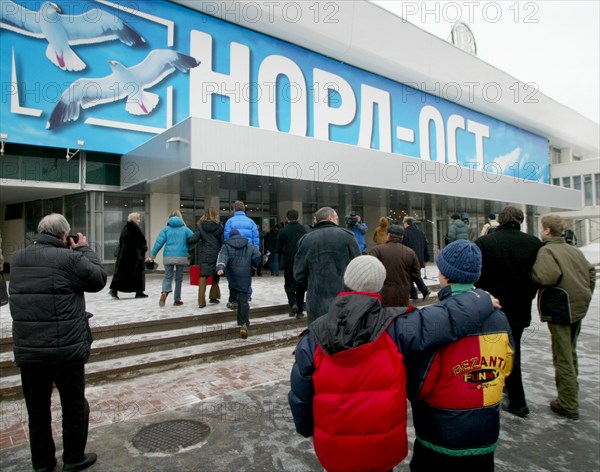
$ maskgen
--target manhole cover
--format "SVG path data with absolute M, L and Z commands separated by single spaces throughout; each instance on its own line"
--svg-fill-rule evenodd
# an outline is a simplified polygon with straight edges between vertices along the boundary
M 209 436 L 210 432 L 210 426 L 204 422 L 188 420 L 172 420 L 147 426 L 141 429 L 132 440 L 133 446 L 139 450 L 146 453 L 159 452 L 169 452 L 192 446 L 201 442 Z

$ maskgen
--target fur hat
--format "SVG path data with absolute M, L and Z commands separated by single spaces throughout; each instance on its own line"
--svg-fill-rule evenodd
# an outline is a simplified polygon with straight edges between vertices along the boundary
M 380 260 L 373 256 L 367 255 L 361 255 L 351 260 L 346 269 L 344 276 L 344 283 L 351 291 L 376 293 L 380 292 L 383 286 L 386 276 L 386 270 Z
M 404 235 L 404 229 L 402 225 L 394 224 L 393 224 L 389 226 L 388 231 L 390 234 L 395 235 Z
M 436 261 L 438 268 L 443 275 L 453 282 L 460 283 L 474 283 L 480 278 L 482 261 L 481 251 L 477 245 L 464 239 L 461 239 L 449 244 L 440 252 Z
M 241 235 L 240 231 L 236 229 L 232 229 L 229 234 L 230 236 L 230 237 L 238 235 Z

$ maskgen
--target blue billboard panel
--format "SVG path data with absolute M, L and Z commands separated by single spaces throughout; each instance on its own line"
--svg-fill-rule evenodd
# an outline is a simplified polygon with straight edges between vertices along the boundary
M 48 146 L 85 149 L 124 154 L 191 115 L 389 152 L 543 182 L 549 181 L 547 140 L 493 118 L 426 93 L 285 42 L 246 29 L 166 1 L 139 2 L 123 1 L 63 1 L 53 2 L 0 0 L 0 81 L 2 93 L 0 131 L 8 142 L 36 143 Z

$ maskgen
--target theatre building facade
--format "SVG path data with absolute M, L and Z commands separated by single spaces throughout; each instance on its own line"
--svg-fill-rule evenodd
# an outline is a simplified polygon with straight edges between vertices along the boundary
M 551 177 L 551 153 L 581 160 L 598 158 L 598 125 L 485 62 L 366 1 L 325 2 L 57 1 L 58 9 L 48 3 L 21 0 L 2 3 L 0 27 L 0 84 L 2 92 L 0 123 L 0 156 L 2 248 L 7 261 L 15 250 L 29 243 L 41 217 L 53 211 L 65 214 L 74 230 L 86 234 L 107 266 L 112 263 L 119 234 L 129 212 L 141 212 L 143 232 L 151 245 L 173 209 L 180 209 L 188 226 L 193 227 L 206 208 L 219 208 L 222 221 L 229 217 L 234 200 L 244 200 L 249 215 L 264 231 L 284 220 L 287 209 L 297 208 L 304 223 L 311 223 L 312 215 L 321 206 L 334 206 L 341 217 L 353 210 L 363 215 L 371 235 L 382 215 L 399 222 L 406 214 L 417 218 L 435 253 L 440 248 L 452 213 L 468 213 L 470 224 L 480 230 L 489 215 L 509 203 L 521 207 L 527 216 L 526 230 L 539 235 L 539 216 L 552 211 L 580 211 L 584 206 L 581 189 L 568 188 Z M 600 170 L 591 168 L 591 201 L 598 203 Z

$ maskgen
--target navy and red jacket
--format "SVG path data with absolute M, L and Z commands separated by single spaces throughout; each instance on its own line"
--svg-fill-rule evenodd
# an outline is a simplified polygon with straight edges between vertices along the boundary
M 497 445 L 500 426 L 499 408 L 505 379 L 512 370 L 514 347 L 508 320 L 502 312 L 496 311 L 480 325 L 475 327 L 459 340 L 438 350 L 414 353 L 406 357 L 408 376 L 408 394 L 412 405 L 414 425 L 417 439 L 421 444 L 439 453 L 454 456 L 482 455 L 493 452 Z M 474 293 L 470 284 L 451 284 L 438 293 L 440 307 L 454 305 L 454 299 L 464 297 Z M 466 305 L 467 312 L 474 310 L 473 305 Z
M 329 472 L 387 471 L 402 461 L 408 453 L 407 432 L 407 409 L 405 356 L 411 353 L 436 349 L 459 339 L 480 326 L 494 311 L 490 298 L 485 292 L 479 290 L 453 298 L 447 304 L 430 306 L 419 310 L 411 306 L 407 308 L 383 308 L 378 294 L 356 292 L 342 293 L 332 303 L 327 314 L 312 323 L 301 339 L 295 352 L 296 361 L 291 372 L 291 390 L 288 396 L 297 431 L 305 437 L 313 436 L 316 454 L 324 468 Z

